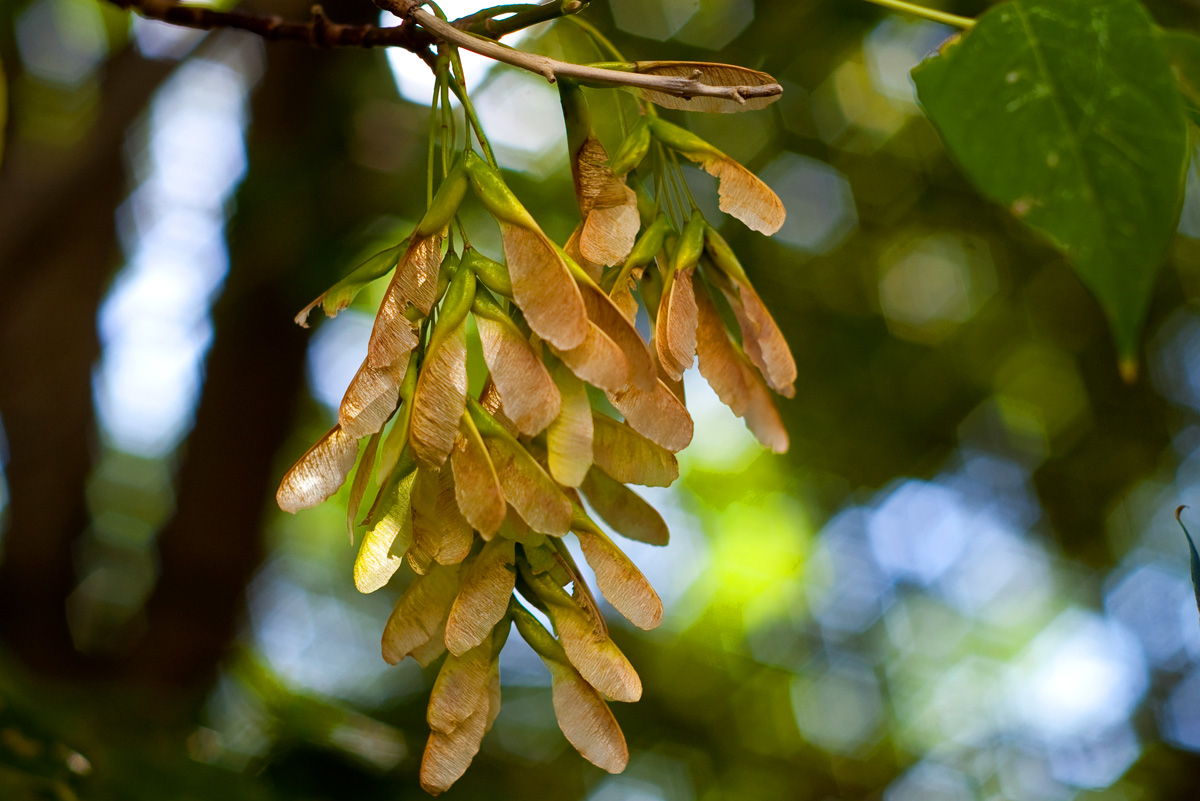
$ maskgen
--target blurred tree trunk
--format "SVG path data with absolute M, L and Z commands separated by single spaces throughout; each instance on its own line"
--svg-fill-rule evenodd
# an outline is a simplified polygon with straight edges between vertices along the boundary
M 263 557 L 262 529 L 277 476 L 277 453 L 292 427 L 292 411 L 302 393 L 307 334 L 290 322 L 296 310 L 344 271 L 347 236 L 379 212 L 379 198 L 394 185 L 346 161 L 346 140 L 358 97 L 346 90 L 368 72 L 388 82 L 382 52 L 318 49 L 285 43 L 266 48 L 266 70 L 254 95 L 247 146 L 249 168 L 230 228 L 231 269 L 214 314 L 214 338 L 195 427 L 182 449 L 174 515 L 160 534 L 160 578 L 147 605 L 145 634 L 131 653 L 96 659 L 73 648 L 64 603 L 77 584 L 73 550 L 90 522 L 84 491 L 96 448 L 90 373 L 100 354 L 95 315 L 118 259 L 114 211 L 128 189 L 122 152 L 127 130 L 175 64 L 146 61 L 130 49 L 113 56 L 106 68 L 100 119 L 77 151 L 52 158 L 14 146 L 4 170 L 0 196 L 23 199 L 0 210 L 0 292 L 7 312 L 0 317 L 0 412 L 8 437 L 9 523 L 0 570 L 0 639 L 22 663 L 44 675 L 101 678 L 120 672 L 130 681 L 159 687 L 187 704 L 206 688 L 242 617 L 246 584 Z M 373 22 L 373 6 L 337 1 L 329 10 L 339 22 Z M 307 15 L 305 2 L 271 10 L 296 19 Z
M 0 412 L 8 442 L 9 517 L 0 572 L 0 637 L 29 667 L 49 675 L 81 672 L 89 664 L 72 646 L 63 604 L 75 585 L 72 546 L 89 523 L 84 491 L 95 447 L 90 373 L 100 351 L 96 325 L 97 308 L 118 259 L 114 211 L 127 189 L 122 153 L 128 128 L 174 65 L 146 61 L 129 48 L 108 64 L 101 94 L 101 115 L 83 140 L 67 152 L 25 140 L 13 143 L 0 183 L 0 196 L 10 199 L 0 207 L 0 290 L 5 312 L 0 318 Z
M 344 161 L 355 98 L 346 92 L 347 76 L 360 76 L 367 59 L 383 60 L 383 54 L 351 50 L 326 51 L 285 44 L 267 47 L 267 67 L 260 86 L 255 91 L 247 144 L 249 170 L 240 191 L 230 237 L 231 267 L 226 288 L 214 311 L 215 339 L 208 358 L 203 395 L 177 487 L 177 512 L 160 536 L 160 578 L 147 607 L 147 628 L 139 649 L 128 662 L 131 677 L 151 685 L 185 693 L 182 702 L 206 690 L 243 614 L 246 586 L 264 555 L 263 531 L 280 473 L 277 454 L 293 427 L 292 411 L 303 394 L 305 356 L 309 334 L 291 322 L 297 310 L 343 272 L 347 234 L 379 212 L 368 185 L 375 177 Z M 371 6 L 335 3 L 330 15 L 342 22 L 370 22 L 376 14 Z M 278 13 L 302 18 L 306 10 L 299 6 Z

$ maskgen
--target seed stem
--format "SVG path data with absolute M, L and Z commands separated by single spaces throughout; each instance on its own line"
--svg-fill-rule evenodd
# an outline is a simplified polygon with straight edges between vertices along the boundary
M 921 17 L 928 20 L 963 29 L 968 29 L 974 26 L 975 20 L 970 18 L 952 14 L 928 8 L 900 0 L 864 0 L 868 2 L 883 7 Z

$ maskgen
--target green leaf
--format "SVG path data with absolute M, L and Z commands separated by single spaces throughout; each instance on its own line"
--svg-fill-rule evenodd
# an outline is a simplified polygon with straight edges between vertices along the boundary
M 1163 32 L 1162 41 L 1170 63 L 1175 73 L 1184 101 L 1185 110 L 1193 124 L 1200 125 L 1200 37 L 1183 31 L 1172 30 Z
M 1108 315 L 1127 377 L 1135 369 L 1138 336 L 1152 291 L 1155 273 L 1176 228 L 1188 155 L 1186 120 L 1180 91 L 1165 54 L 1160 32 L 1137 0 L 1014 0 L 994 6 L 957 42 L 944 46 L 942 55 L 926 60 L 912 72 L 920 101 L 963 171 L 984 195 L 1002 204 L 1061 249 Z
M 1200 611 L 1200 555 L 1197 551 L 1195 544 L 1186 528 L 1183 524 L 1181 518 L 1181 513 L 1188 506 L 1179 506 L 1176 511 L 1175 516 L 1177 521 L 1184 533 L 1188 543 L 1190 552 L 1190 564 L 1191 574 L 1198 611 Z

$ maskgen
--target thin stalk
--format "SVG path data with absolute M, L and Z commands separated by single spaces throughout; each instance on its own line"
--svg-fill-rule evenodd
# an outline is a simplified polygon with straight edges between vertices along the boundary
M 883 7 L 917 16 L 928 20 L 963 29 L 968 29 L 974 26 L 976 20 L 928 8 L 899 0 L 864 0 L 868 2 Z
M 450 153 L 457 138 L 454 128 L 453 112 L 449 96 L 449 77 L 442 82 L 441 90 L 442 94 L 441 108 L 442 118 L 442 175 L 443 179 L 449 172 L 450 166 Z
M 427 207 L 431 206 L 434 193 L 435 154 L 438 137 L 439 109 L 439 99 L 444 72 L 439 69 L 434 72 L 436 76 L 430 106 L 428 138 L 427 173 Z
M 687 182 L 686 177 L 678 160 L 677 154 L 672 149 L 669 154 L 674 176 L 682 189 L 682 192 L 691 206 L 693 213 L 699 212 L 699 208 Z
M 451 58 L 456 74 L 455 79 L 451 81 L 450 87 L 459 100 L 467 120 L 482 148 L 489 164 L 493 167 L 498 169 L 499 165 L 466 89 L 465 84 L 465 75 L 462 70 L 461 62 L 456 48 L 450 46 Z
M 486 8 L 454 21 L 455 27 L 495 39 L 540 23 L 575 14 L 585 9 L 591 0 L 555 0 L 544 4 L 510 4 Z M 493 18 L 505 14 L 513 14 L 500 21 Z
M 577 17 L 569 17 L 568 20 L 586 33 L 597 45 L 602 53 L 620 62 L 626 62 L 627 60 L 611 41 L 598 30 L 595 26 L 588 22 Z
M 681 231 L 685 221 L 684 214 L 684 204 L 675 184 L 670 169 L 670 163 L 666 149 L 660 142 L 656 142 L 657 164 L 656 171 L 660 177 L 659 188 L 664 204 L 664 209 L 674 226 Z

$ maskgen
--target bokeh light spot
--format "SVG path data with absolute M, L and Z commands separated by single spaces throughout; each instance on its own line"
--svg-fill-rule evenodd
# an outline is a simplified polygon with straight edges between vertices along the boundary
M 787 209 L 787 218 L 782 228 L 775 234 L 776 238 L 802 251 L 812 254 L 824 254 L 834 249 L 857 227 L 858 221 L 852 190 L 846 178 L 838 171 L 826 163 L 793 153 L 785 153 L 777 158 L 762 172 L 761 177 L 778 195 Z
M 701 8 L 701 0 L 610 0 L 609 5 L 617 26 L 637 36 L 664 41 L 677 33 Z
M 879 283 L 880 305 L 891 332 L 900 337 L 928 343 L 937 343 L 974 315 L 995 289 L 995 277 L 986 245 L 950 234 L 938 234 L 907 241 L 885 253 L 881 260 L 881 277 Z
M 793 682 L 792 697 L 797 724 L 806 739 L 825 750 L 843 754 L 852 754 L 876 740 L 883 720 L 883 703 L 877 678 L 869 665 L 848 657 L 837 657 L 823 669 L 813 666 Z

